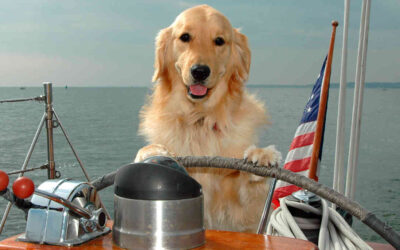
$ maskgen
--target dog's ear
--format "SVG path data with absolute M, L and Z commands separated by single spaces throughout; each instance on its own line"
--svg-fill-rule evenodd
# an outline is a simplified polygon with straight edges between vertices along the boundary
M 170 43 L 171 35 L 171 29 L 169 26 L 168 28 L 162 29 L 158 34 L 156 38 L 156 40 L 155 47 L 156 45 L 155 54 L 155 60 L 154 67 L 155 69 L 152 80 L 154 82 L 163 77 L 167 72 L 167 54 L 168 44 Z
M 233 68 L 234 66 L 233 72 L 235 80 L 243 83 L 243 82 L 247 81 L 249 73 L 251 60 L 251 53 L 248 45 L 248 41 L 246 36 L 241 33 L 240 33 L 239 29 L 233 29 L 233 51 L 234 61 Z

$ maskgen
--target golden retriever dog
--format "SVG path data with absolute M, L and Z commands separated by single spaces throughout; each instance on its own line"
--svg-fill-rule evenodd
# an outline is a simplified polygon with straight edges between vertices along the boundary
M 206 5 L 201 5 L 186 10 L 180 14 L 170 26 L 160 31 L 156 39 L 155 68 L 153 79 L 156 82 L 153 93 L 141 111 L 141 120 L 138 132 L 145 137 L 150 144 L 140 150 L 136 156 L 135 163 L 153 155 L 190 156 L 218 156 L 244 158 L 258 166 L 279 163 L 282 155 L 272 146 L 261 148 L 255 148 L 257 130 L 268 123 L 266 111 L 263 104 L 245 90 L 244 84 L 248 77 L 251 57 L 246 36 L 233 28 L 227 18 L 216 10 Z M 200 168 L 189 168 L 188 173 L 202 185 L 204 197 L 205 226 L 209 229 L 252 232 L 256 231 L 268 190 L 267 178 L 256 176 L 248 173 L 224 169 Z

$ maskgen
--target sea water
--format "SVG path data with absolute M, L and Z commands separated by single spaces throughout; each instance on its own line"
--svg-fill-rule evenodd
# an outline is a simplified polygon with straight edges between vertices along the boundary
M 67 89 L 54 87 L 54 108 L 67 132 L 77 152 L 92 180 L 131 162 L 134 158 L 137 150 L 146 144 L 143 138 L 137 135 L 140 109 L 150 92 L 149 88 L 119 87 L 109 88 L 85 87 L 71 87 Z M 358 161 L 356 199 L 362 206 L 375 213 L 381 219 L 388 222 L 395 230 L 400 231 L 400 158 L 399 152 L 400 144 L 400 89 L 384 88 L 365 88 L 359 157 Z M 269 127 L 260 131 L 258 146 L 262 147 L 274 144 L 285 156 L 288 150 L 312 87 L 249 87 L 249 91 L 265 103 L 269 113 L 271 123 Z M 23 103 L 0 103 L 0 169 L 7 172 L 20 169 L 22 165 L 44 111 L 44 103 L 27 102 Z M 320 172 L 320 182 L 328 186 L 332 186 L 336 131 L 338 89 L 331 89 L 329 102 L 322 160 Z M 61 172 L 61 178 L 75 178 L 84 180 L 82 172 L 60 129 L 56 128 L 54 132 L 55 155 L 56 169 Z M 8 219 L 0 240 L 15 234 L 23 232 L 25 227 L 25 217 L 23 211 L 13 208 Z M 3 86 L 0 90 L 0 100 L 14 98 L 34 97 L 43 94 L 43 87 L 21 89 Z M 43 166 L 47 160 L 46 136 L 43 130 L 27 168 Z M 369 241 L 383 241 L 377 234 L 356 220 L 354 227 L 362 238 Z M 353 89 L 348 87 L 346 105 L 346 145 L 349 139 L 352 108 Z M 113 214 L 113 190 L 111 186 L 101 192 L 101 197 L 110 213 Z M 36 187 L 47 178 L 47 170 L 39 170 L 25 174 L 34 180 Z M 0 217 L 4 212 L 7 202 L 0 197 Z

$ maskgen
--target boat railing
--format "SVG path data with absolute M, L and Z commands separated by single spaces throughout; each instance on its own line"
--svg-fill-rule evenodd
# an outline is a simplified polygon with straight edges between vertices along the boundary
M 44 95 L 30 98 L 14 99 L 0 100 L 0 103 L 10 103 L 32 101 L 45 102 L 45 111 L 40 121 L 29 149 L 22 166 L 20 170 L 7 173 L 9 175 L 18 174 L 18 177 L 22 177 L 25 172 L 33 171 L 43 169 L 47 169 L 48 179 L 56 179 L 61 177 L 61 173 L 56 169 L 54 154 L 53 129 L 60 127 L 60 128 L 72 151 L 87 181 L 90 182 L 91 180 L 87 172 L 72 143 L 53 106 L 53 92 L 52 83 L 48 82 L 43 82 L 44 90 Z M 47 163 L 39 167 L 33 168 L 27 168 L 29 162 L 38 140 L 38 139 L 45 124 L 46 125 L 47 147 Z M 0 225 L 0 234 L 2 233 L 13 203 L 9 201 L 4 212 Z M 100 199 L 102 208 L 103 208 L 108 219 L 111 218 L 106 208 Z

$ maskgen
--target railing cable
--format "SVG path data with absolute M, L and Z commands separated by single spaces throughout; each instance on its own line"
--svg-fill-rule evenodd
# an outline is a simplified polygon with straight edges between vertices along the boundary
M 45 96 L 42 95 L 40 96 L 29 98 L 13 99 L 0 100 L 0 103 L 8 103 L 21 102 L 32 101 L 36 101 L 40 102 L 45 100 Z

